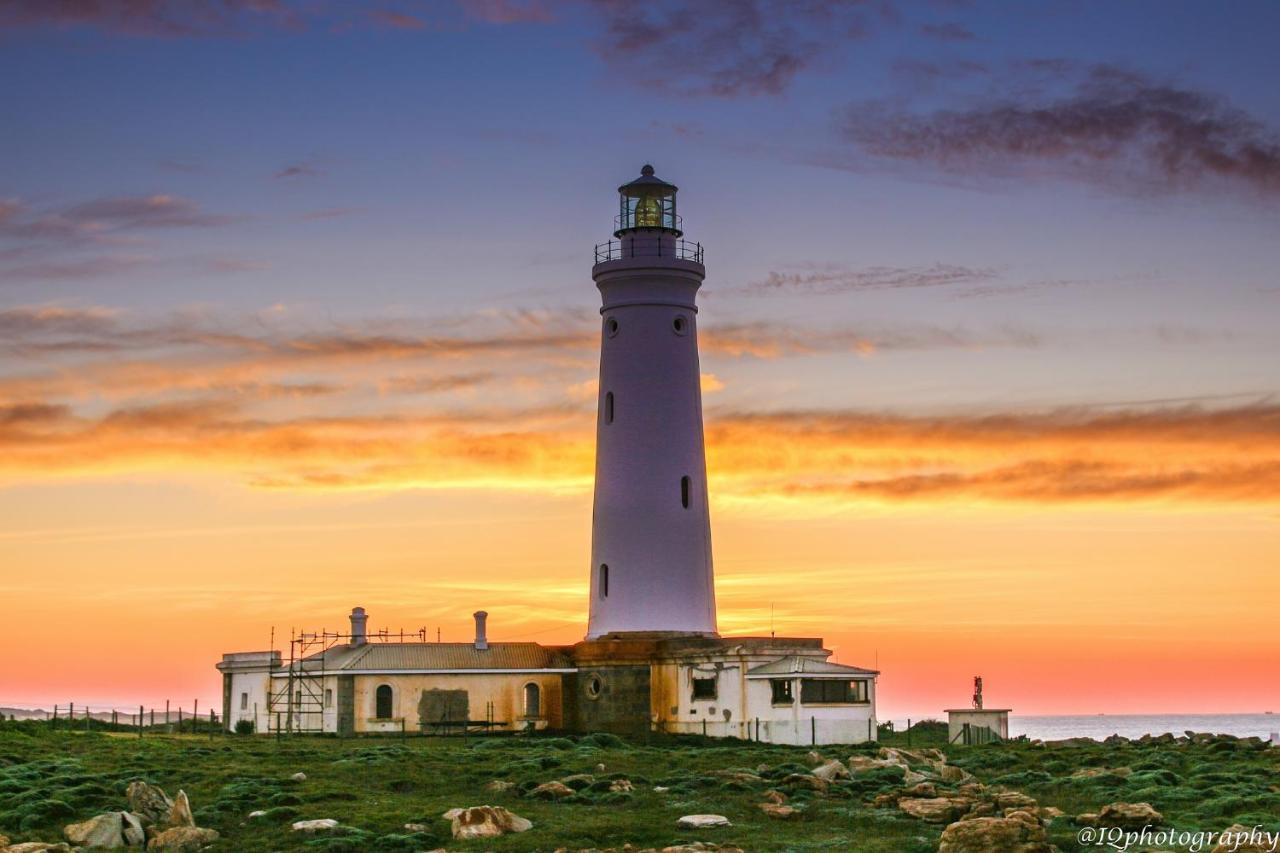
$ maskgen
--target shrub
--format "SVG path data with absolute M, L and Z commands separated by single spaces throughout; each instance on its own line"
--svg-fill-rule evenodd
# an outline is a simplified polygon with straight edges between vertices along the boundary
M 255 730 L 255 724 L 253 720 L 247 719 L 240 719 L 235 723 L 234 730 L 237 735 L 247 735 L 254 734 Z

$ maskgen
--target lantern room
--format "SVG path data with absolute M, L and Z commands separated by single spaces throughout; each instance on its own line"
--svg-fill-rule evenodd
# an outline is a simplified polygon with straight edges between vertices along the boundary
M 671 233 L 677 237 L 682 236 L 680 218 L 676 212 L 676 199 L 677 187 L 656 177 L 653 166 L 647 164 L 642 168 L 640 177 L 619 187 L 620 201 L 620 213 L 615 222 L 616 228 L 614 236 L 621 237 L 623 233 L 635 229 L 660 229 Z

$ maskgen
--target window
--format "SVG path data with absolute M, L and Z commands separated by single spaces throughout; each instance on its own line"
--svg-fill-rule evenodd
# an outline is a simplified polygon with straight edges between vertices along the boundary
M 588 697 L 592 699 L 597 699 L 601 695 L 603 688 L 603 682 L 601 677 L 597 674 L 592 674 L 588 679 L 585 686 L 585 690 Z
M 530 683 L 524 686 L 524 716 L 529 717 L 537 717 L 541 716 L 540 696 L 540 688 L 538 684 L 534 683 Z
M 682 505 L 685 509 L 689 508 L 690 504 L 691 479 L 688 475 L 681 477 L 681 499 Z
M 822 679 L 802 679 L 801 684 L 801 701 L 806 704 L 835 703 L 849 704 L 854 703 L 864 703 L 868 701 L 867 684 L 865 680 L 850 681 Z
M 391 719 L 393 707 L 393 691 L 390 685 L 384 684 L 377 687 L 375 694 L 375 715 L 377 719 Z
M 702 677 L 694 676 L 692 679 L 692 698 L 694 701 L 705 700 L 714 700 L 717 696 L 717 679 L 714 675 L 709 677 Z
M 607 392 L 605 396 L 604 407 L 604 419 L 606 424 L 611 424 L 614 419 L 614 396 L 612 392 Z
M 785 704 L 792 704 L 793 700 L 792 683 L 790 680 L 773 680 L 770 682 L 772 689 L 772 701 L 774 705 Z
M 299 690 L 295 691 L 295 705 L 301 706 L 302 702 L 302 692 L 299 688 Z
M 242 692 L 240 698 L 240 710 L 247 710 L 248 706 L 248 692 Z
M 325 689 L 324 694 L 324 708 L 332 708 L 333 693 L 332 689 Z
M 619 324 L 617 320 L 611 317 L 606 320 L 606 331 L 608 336 L 612 337 L 616 336 L 619 330 Z
M 609 568 L 607 564 L 601 564 L 599 570 L 598 589 L 600 599 L 607 598 L 609 591 Z
M 674 333 L 682 336 L 687 333 L 688 325 L 687 319 L 682 315 L 675 317 L 672 325 Z

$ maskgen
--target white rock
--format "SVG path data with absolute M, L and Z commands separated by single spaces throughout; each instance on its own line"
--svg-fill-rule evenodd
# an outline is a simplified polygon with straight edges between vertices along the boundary
M 664 793 L 669 792 L 670 788 L 666 786 L 654 786 L 653 791 L 657 793 Z
M 140 818 L 128 812 L 122 812 L 122 836 L 127 846 L 145 846 L 147 842 L 145 831 Z
M 316 819 L 299 821 L 292 823 L 292 829 L 296 831 L 312 833 L 331 830 L 338 827 L 339 823 L 336 819 Z
M 695 814 L 683 816 L 677 820 L 677 827 L 683 829 L 694 829 L 727 826 L 732 825 L 726 816 L 710 814 Z
M 298 772 L 289 777 L 294 781 L 301 782 L 306 781 L 307 777 L 304 772 Z
M 264 816 L 267 812 L 264 810 L 256 810 L 249 813 L 247 817 L 250 819 L 258 818 Z
M 828 782 L 849 777 L 849 771 L 844 764 L 837 760 L 832 760 L 813 768 L 811 772 L 813 776 L 820 778 Z
M 95 816 L 85 821 L 68 825 L 64 828 L 63 832 L 68 841 L 77 846 L 99 848 L 117 848 L 125 846 L 123 835 L 123 822 L 120 812 L 110 812 Z

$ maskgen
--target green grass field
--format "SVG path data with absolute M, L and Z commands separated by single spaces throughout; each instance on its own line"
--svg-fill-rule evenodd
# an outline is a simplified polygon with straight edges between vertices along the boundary
M 900 777 L 874 771 L 834 785 L 825 795 L 780 782 L 788 773 L 808 771 L 807 749 L 695 739 L 632 744 L 609 736 L 468 739 L 408 738 L 339 740 L 314 736 L 276 739 L 227 735 L 133 736 L 102 732 L 50 732 L 44 723 L 0 723 L 0 832 L 14 840 L 61 840 L 61 826 L 109 810 L 124 809 L 124 787 L 135 778 L 158 784 L 172 795 L 184 788 L 191 800 L 197 823 L 222 833 L 215 850 L 429 850 L 435 848 L 517 851 L 618 847 L 661 847 L 696 840 L 739 846 L 748 851 L 803 850 L 935 851 L 941 828 L 869 803 L 876 794 L 901 787 Z M 1014 744 L 945 748 L 949 759 L 985 782 L 1024 792 L 1071 815 L 1117 801 L 1147 801 L 1164 813 L 1173 827 L 1221 830 L 1236 822 L 1280 828 L 1280 752 L 1229 744 L 1143 746 L 1118 744 L 1049 748 Z M 449 808 L 487 804 L 503 805 L 534 823 L 532 831 L 488 841 L 454 842 L 442 813 Z M 523 796 L 536 783 L 591 773 L 597 784 L 581 782 L 572 798 L 551 803 Z M 803 813 L 788 822 L 769 818 L 756 807 L 769 788 L 782 789 Z M 309 838 L 289 830 L 291 821 L 333 817 L 347 828 L 343 833 Z M 733 827 L 690 831 L 676 829 L 676 818 L 689 813 L 722 813 Z M 1073 850 L 1076 828 L 1067 816 L 1050 824 L 1049 839 L 1064 850 Z M 876 747 L 821 747 L 822 755 L 841 759 Z M 607 792 L 607 780 L 626 777 L 635 784 L 633 793 Z M 938 745 L 937 730 L 914 732 L 913 746 Z M 518 789 L 494 794 L 483 789 L 494 778 L 516 783 Z M 1073 776 L 1081 768 L 1122 768 L 1132 773 Z M 760 775 L 761 782 L 713 774 L 734 769 Z M 429 831 L 408 833 L 404 823 L 425 823 Z M 902 734 L 887 736 L 885 742 L 905 746 Z M 289 779 L 296 772 L 306 773 L 305 782 Z

